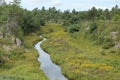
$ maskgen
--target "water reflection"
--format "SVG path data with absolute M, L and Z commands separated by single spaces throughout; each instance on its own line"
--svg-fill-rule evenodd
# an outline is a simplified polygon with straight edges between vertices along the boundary
M 35 45 L 35 49 L 37 49 L 37 51 L 38 51 L 40 56 L 39 56 L 38 60 L 41 64 L 40 68 L 43 70 L 47 77 L 51 80 L 69 80 L 62 75 L 60 67 L 53 63 L 51 60 L 50 56 L 45 52 L 41 49 L 40 45 L 42 42 L 46 40 L 45 38 L 44 40 L 39 42 Z

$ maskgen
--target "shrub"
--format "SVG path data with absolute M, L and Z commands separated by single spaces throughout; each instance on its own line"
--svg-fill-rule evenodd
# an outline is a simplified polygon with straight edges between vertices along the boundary
M 69 33 L 79 32 L 80 30 L 80 29 L 79 25 L 74 24 L 76 25 L 71 25 L 69 28 Z
M 0 63 L 1 65 L 4 61 L 2 57 L 3 57 L 3 50 L 0 49 Z
M 101 50 L 100 53 L 102 55 L 106 55 L 104 50 Z
M 112 53 L 110 54 L 115 53 L 117 52 L 114 50 L 112 50 L 108 53 Z
M 117 54 L 119 54 L 120 56 L 120 48 L 117 50 Z
M 104 44 L 102 48 L 104 49 L 108 49 L 114 46 L 114 44 L 110 42 L 109 42 L 105 44 Z
M 89 32 L 92 33 L 97 29 L 97 25 L 96 22 L 94 22 L 90 24 L 90 27 Z
M 50 28 L 49 31 L 49 33 L 52 33 L 54 30 Z

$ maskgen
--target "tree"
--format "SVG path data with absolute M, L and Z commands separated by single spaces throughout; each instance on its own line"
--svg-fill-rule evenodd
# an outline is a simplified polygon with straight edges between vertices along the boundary
M 21 0 L 13 0 L 13 2 L 11 2 L 13 5 L 20 6 Z
M 73 33 L 81 31 L 80 30 L 80 26 L 76 24 L 72 25 L 69 27 L 69 33 Z
M 98 9 L 97 12 L 97 19 L 102 20 L 104 19 L 104 11 L 102 9 Z
M 106 20 L 110 20 L 111 18 L 110 11 L 107 9 L 105 9 L 104 14 L 104 19 Z
M 0 6 L 6 5 L 6 4 L 5 0 L 0 0 Z
M 72 11 L 72 15 L 73 13 L 74 15 L 78 13 L 74 8 Z
M 89 17 L 88 15 L 89 19 L 94 20 L 96 17 L 97 13 L 97 9 L 94 7 L 92 8 L 90 8 L 92 9 L 88 11 Z
M 89 32 L 92 33 L 97 29 L 97 25 L 96 22 L 92 22 L 90 26 Z
M 112 20 L 116 21 L 120 21 L 120 15 L 116 15 L 112 17 Z
M 119 15 L 120 13 L 119 7 L 116 5 L 117 6 L 113 7 L 111 11 L 112 15 L 113 16 L 117 14 Z

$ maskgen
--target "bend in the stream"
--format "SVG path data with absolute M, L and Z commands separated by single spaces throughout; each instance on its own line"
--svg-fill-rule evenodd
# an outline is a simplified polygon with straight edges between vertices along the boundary
M 45 37 L 43 40 L 39 42 L 35 45 L 35 49 L 38 51 L 39 55 L 38 61 L 41 63 L 40 67 L 48 78 L 51 80 L 68 80 L 68 79 L 64 77 L 64 76 L 61 72 L 61 68 L 52 62 L 50 57 L 48 53 L 45 52 L 40 46 L 42 42 L 46 40 Z

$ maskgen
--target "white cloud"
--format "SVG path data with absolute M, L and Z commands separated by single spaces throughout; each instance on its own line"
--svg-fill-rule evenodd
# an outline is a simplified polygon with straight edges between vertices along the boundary
M 77 8 L 79 7 L 83 8 L 83 7 L 87 9 L 89 9 L 93 7 L 105 9 L 108 8 L 110 8 L 110 6 L 106 6 L 108 7 L 101 5 L 103 6 L 99 5 L 87 4 L 81 4 L 75 3 L 77 4 L 73 4 L 69 5 L 69 6 Z
M 33 3 L 38 3 L 42 1 L 45 1 L 43 0 L 28 0 Z
M 14 0 L 5 0 L 6 3 L 9 3 L 13 1 Z
M 37 3 L 41 2 L 50 1 L 48 0 L 24 0 L 28 2 L 31 3 Z M 8 3 L 9 3 L 13 1 L 14 0 L 4 0 Z M 22 0 L 20 1 L 23 2 L 25 1 L 23 0 Z
M 60 0 L 29 0 L 33 3 L 48 3 L 53 5 L 54 6 L 61 6 L 62 4 Z
M 45 6 L 47 8 L 55 6 L 57 8 L 63 10 L 69 9 L 73 9 L 73 8 L 77 10 L 87 10 L 94 6 L 97 8 L 103 8 L 101 9 L 109 8 L 109 9 L 113 6 L 117 4 L 119 7 L 120 5 L 120 0 L 21 0 L 21 6 L 24 8 L 30 9 L 31 10 L 36 7 L 41 8 L 43 6 Z M 8 3 L 12 1 L 14 0 L 6 0 L 7 4 Z
M 63 5 L 63 3 L 59 0 L 24 0 L 26 1 L 22 0 L 22 3 L 27 2 L 25 3 L 29 3 L 29 6 L 30 4 L 32 8 L 33 6 L 36 7 L 38 5 L 43 5 L 44 6 L 48 5 L 58 7 Z M 47 5 L 45 5 L 45 4 L 46 4 Z
M 49 2 L 54 0 L 27 0 L 34 3 L 46 2 Z
M 54 6 L 62 6 L 64 4 L 58 0 L 51 0 L 51 4 Z
M 46 3 L 53 6 L 60 6 L 64 4 L 59 0 L 21 0 L 22 3 L 26 3 L 32 5 L 30 6 L 35 6 L 35 5 L 40 3 L 41 4 L 45 3 L 44 4 Z M 8 3 L 9 3 L 13 1 L 14 0 L 4 0 Z

